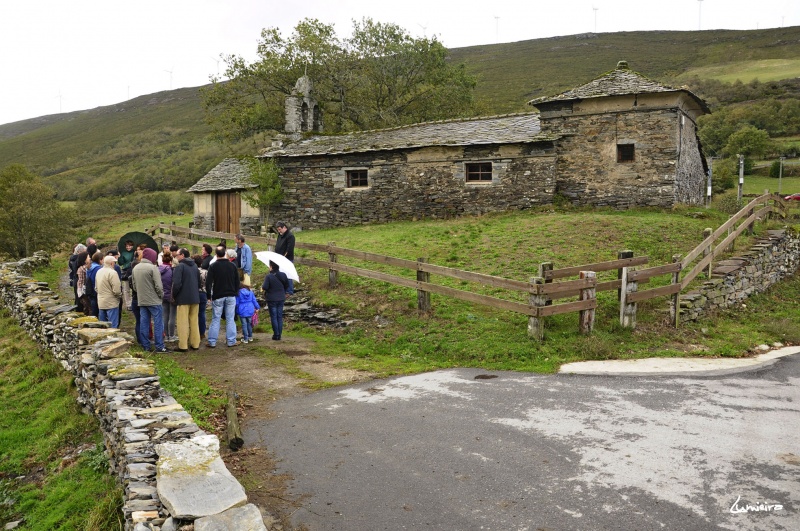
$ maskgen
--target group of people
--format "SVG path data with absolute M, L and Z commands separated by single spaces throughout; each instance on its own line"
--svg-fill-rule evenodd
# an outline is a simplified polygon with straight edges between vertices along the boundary
M 86 244 L 77 244 L 69 261 L 70 282 L 74 290 L 76 306 L 86 314 L 111 323 L 114 328 L 119 328 L 123 304 L 134 314 L 136 341 L 146 350 L 169 352 L 166 342 L 177 342 L 177 350 L 181 352 L 199 348 L 202 340 L 206 338 L 206 347 L 215 348 L 218 342 L 222 318 L 226 319 L 225 342 L 229 348 L 238 344 L 236 320 L 238 314 L 242 330 L 241 343 L 253 342 L 253 321 L 261 307 L 251 288 L 253 254 L 243 235 L 236 234 L 236 249 L 228 249 L 223 243 L 214 248 L 209 244 L 203 244 L 201 255 L 191 256 L 187 249 L 165 243 L 161 253 L 130 240 L 125 242 L 121 253 L 114 249 L 104 254 L 98 250 L 94 238 L 88 238 Z M 262 285 L 267 301 L 274 340 L 281 340 L 283 326 L 283 308 L 285 299 L 293 293 L 293 284 L 274 262 L 269 262 L 270 271 Z M 294 237 L 284 222 L 278 222 L 278 240 L 275 251 L 293 261 Z M 211 322 L 207 329 L 206 313 L 207 301 L 211 301 Z

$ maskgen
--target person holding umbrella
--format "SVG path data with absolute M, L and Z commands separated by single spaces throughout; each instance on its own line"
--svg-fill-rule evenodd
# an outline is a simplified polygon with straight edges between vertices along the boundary
M 295 261 L 294 260 L 295 237 L 284 221 L 278 221 L 275 226 L 278 233 L 274 252 L 287 258 L 291 262 Z M 288 295 L 292 295 L 294 292 L 293 280 L 289 279 Z
M 262 288 L 265 292 L 273 333 L 272 340 L 281 340 L 283 325 L 283 313 L 284 303 L 290 286 L 289 281 L 285 273 L 281 272 L 278 265 L 274 262 L 270 260 L 269 264 L 270 272 L 265 277 Z

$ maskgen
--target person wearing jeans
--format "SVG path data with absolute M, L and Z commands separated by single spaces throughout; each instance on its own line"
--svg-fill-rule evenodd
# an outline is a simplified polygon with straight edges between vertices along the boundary
M 269 262 L 270 272 L 266 276 L 261 288 L 266 292 L 266 297 L 273 333 L 272 340 L 281 340 L 283 325 L 283 312 L 284 304 L 289 287 L 289 281 L 285 273 L 281 272 L 278 265 L 272 261 Z
M 208 347 L 215 348 L 217 341 L 222 318 L 226 318 L 226 338 L 227 346 L 232 347 L 237 345 L 236 336 L 236 324 L 235 320 L 236 298 L 239 282 L 238 269 L 234 263 L 224 258 L 226 249 L 219 245 L 215 251 L 217 259 L 210 267 L 206 279 L 206 292 L 212 303 L 212 321 L 207 333 Z
M 139 264 L 134 267 L 132 274 L 132 288 L 137 294 L 140 315 L 139 330 L 139 336 L 144 350 L 150 350 L 151 346 L 149 334 L 151 318 L 153 323 L 153 333 L 156 352 L 169 352 L 164 343 L 162 310 L 163 288 L 160 272 L 155 264 L 157 256 L 154 250 L 147 248 L 142 251 L 142 258 Z

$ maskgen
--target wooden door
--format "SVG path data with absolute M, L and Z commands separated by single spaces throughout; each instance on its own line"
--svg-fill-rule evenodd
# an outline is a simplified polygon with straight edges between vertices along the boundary
M 215 221 L 216 225 L 215 230 L 232 234 L 239 233 L 239 222 L 241 215 L 241 200 L 239 192 L 217 192 L 215 199 Z

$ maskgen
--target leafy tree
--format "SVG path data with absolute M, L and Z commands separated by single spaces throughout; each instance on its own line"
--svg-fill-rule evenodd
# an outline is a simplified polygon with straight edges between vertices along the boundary
M 712 184 L 712 193 L 716 195 L 724 192 L 735 187 L 736 177 L 738 174 L 738 161 L 728 157 L 728 159 L 721 159 L 713 161 Z
M 39 250 L 52 251 L 63 242 L 71 240 L 70 231 L 74 218 L 74 211 L 63 207 L 56 201 L 54 190 L 42 182 L 40 178 L 21 165 L 15 164 L 0 170 L 0 249 L 16 258 L 27 257 Z
M 243 161 L 249 169 L 252 182 L 258 186 L 242 193 L 242 197 L 249 206 L 259 209 L 261 225 L 269 221 L 270 208 L 280 203 L 283 197 L 283 193 L 280 182 L 279 175 L 279 168 L 272 159 L 260 160 L 254 157 L 246 157 Z
M 770 146 L 769 134 L 765 131 L 757 128 L 751 125 L 745 125 L 729 136 L 728 141 L 723 152 L 729 156 L 734 156 L 737 154 L 741 154 L 748 158 L 763 156 Z
M 283 38 L 276 28 L 263 29 L 258 47 L 258 59 L 252 64 L 237 56 L 225 56 L 227 82 L 212 77 L 212 85 L 200 91 L 207 118 L 219 137 L 234 141 L 262 131 L 283 129 L 285 96 L 289 95 L 300 77 L 306 74 L 314 83 L 314 94 L 323 113 L 323 120 L 330 132 L 337 132 L 388 127 L 429 120 L 450 118 L 472 114 L 475 79 L 466 72 L 465 67 L 447 62 L 448 50 L 435 38 L 414 38 L 398 25 L 375 22 L 369 19 L 353 23 L 352 36 L 344 40 L 337 37 L 332 26 L 310 19 L 299 22 L 290 38 Z

